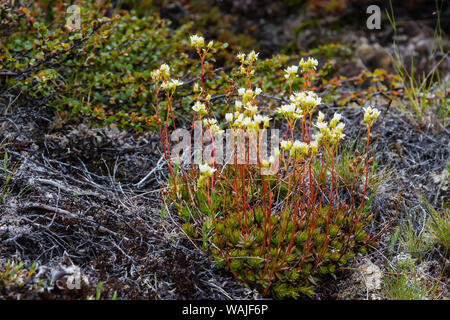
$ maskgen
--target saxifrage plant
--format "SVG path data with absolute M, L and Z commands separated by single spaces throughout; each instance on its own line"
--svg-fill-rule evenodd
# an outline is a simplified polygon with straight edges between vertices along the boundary
M 262 90 L 252 85 L 258 53 L 238 54 L 240 75 L 234 78 L 235 91 L 227 94 L 237 97 L 233 112 L 226 113 L 227 145 L 231 136 L 232 146 L 224 163 L 216 161 L 221 147 L 219 140 L 225 134 L 216 119 L 212 118 L 208 108 L 211 98 L 207 93 L 203 79 L 205 57 L 215 50 L 212 40 L 206 45 L 203 37 L 195 35 L 189 38 L 200 59 L 200 77 L 193 89 L 197 101 L 193 104 L 192 136 L 195 120 L 202 121 L 205 130 L 201 132 L 201 152 L 208 161 L 194 162 L 190 153 L 184 165 L 180 153 L 170 150 L 169 129 L 176 130 L 174 94 L 181 82 L 170 78 L 170 68 L 166 63 L 152 73 L 155 85 L 155 97 L 165 96 L 167 103 L 162 105 L 159 99 L 155 102 L 158 115 L 164 107 L 165 118 L 157 119 L 163 152 L 170 174 L 170 195 L 185 222 L 183 229 L 188 236 L 202 237 L 204 250 L 210 249 L 218 265 L 228 268 L 239 281 L 266 295 L 282 298 L 313 294 L 314 286 L 322 276 L 334 273 L 337 268 L 345 264 L 358 252 L 365 253 L 371 238 L 364 230 L 369 215 L 364 206 L 371 160 L 368 155 L 370 131 L 374 121 L 378 118 L 379 111 L 370 107 L 366 107 L 364 119 L 367 130 L 366 152 L 364 169 L 355 171 L 351 162 L 348 169 L 357 175 L 366 173 L 361 205 L 340 203 L 338 199 L 335 172 L 335 159 L 340 141 L 344 138 L 344 124 L 337 112 L 328 123 L 320 110 L 316 122 L 312 122 L 321 99 L 313 92 L 308 90 L 310 73 L 319 63 L 311 57 L 284 70 L 289 90 L 289 103 L 281 106 L 277 111 L 286 121 L 280 146 L 272 145 L 271 156 L 265 156 L 263 139 L 272 119 L 259 113 L 257 102 Z M 304 91 L 294 91 L 294 82 L 300 69 L 303 75 Z M 175 136 L 176 145 L 180 139 Z

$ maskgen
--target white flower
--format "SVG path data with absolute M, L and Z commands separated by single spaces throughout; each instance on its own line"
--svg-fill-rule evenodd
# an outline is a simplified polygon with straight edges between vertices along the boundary
M 238 93 L 241 97 L 242 96 L 243 103 L 245 104 L 252 100 L 260 93 L 261 93 L 261 89 L 260 88 L 256 88 L 255 92 L 251 89 L 240 88 L 238 89 Z
M 341 120 L 342 116 L 342 115 L 338 113 L 334 113 L 333 119 L 331 120 L 336 120 L 334 121 L 339 122 Z
M 200 114 L 206 114 L 207 112 L 206 113 L 206 108 L 205 104 L 201 103 L 202 102 L 197 101 L 192 108 L 194 111 Z
M 265 128 L 269 127 L 269 121 L 272 119 L 267 116 L 263 116 L 262 119 L 262 120 L 264 127 Z
M 375 108 L 376 109 L 373 109 L 372 113 L 372 117 L 375 121 L 377 119 L 380 113 L 380 112 L 379 110 Z
M 182 82 L 178 80 L 171 79 L 166 82 L 164 82 L 161 86 L 163 89 L 168 90 L 174 90 L 179 86 L 183 84 Z
M 204 118 L 203 123 L 206 127 L 210 126 L 215 125 L 217 124 L 217 120 L 212 118 L 210 119 L 205 119 Z
M 154 81 L 158 80 L 160 77 L 160 71 L 158 68 L 157 70 L 153 70 L 151 73 L 151 76 Z
M 343 139 L 345 137 L 345 133 L 344 135 L 341 131 L 333 131 L 332 137 L 334 141 L 332 142 L 336 143 L 340 141 L 339 140 Z
M 210 125 L 209 129 L 212 135 L 214 136 L 218 135 L 222 135 L 224 132 L 224 130 L 220 129 L 218 125 L 217 124 L 214 124 Z
M 254 52 L 256 51 L 252 51 L 247 55 L 247 59 L 246 61 L 248 64 L 252 64 L 254 62 L 258 59 L 259 53 Z
M 178 80 L 171 80 L 171 87 L 175 88 L 179 86 L 183 85 L 183 82 L 182 82 Z
M 293 151 L 294 150 L 298 150 L 300 147 L 300 143 L 302 143 L 298 140 L 295 140 L 292 146 Z
M 204 164 L 199 164 L 199 169 L 202 174 L 208 177 L 212 176 L 212 174 L 217 170 L 211 167 L 206 163 Z
M 295 79 L 298 71 L 298 66 L 293 65 L 293 66 L 288 67 L 284 70 L 285 74 L 284 77 L 287 79 Z
M 335 131 L 339 131 L 342 132 L 345 126 L 345 124 L 343 123 L 339 123 L 335 129 Z
M 269 157 L 269 162 L 271 165 L 275 163 L 275 158 L 272 156 Z
M 256 113 L 258 110 L 257 106 L 256 106 L 249 104 L 247 105 L 246 105 L 245 109 L 249 111 L 252 115 Z
M 246 55 L 243 53 L 238 53 L 237 58 L 241 61 L 239 62 L 244 63 L 245 57 Z
M 243 114 L 238 114 L 240 113 L 236 114 L 235 113 L 235 117 L 234 126 L 238 126 L 237 127 L 241 126 L 243 119 Z
M 325 122 L 317 122 L 316 125 L 317 128 L 322 131 L 324 129 L 328 127 L 327 123 Z
M 262 166 L 266 168 L 269 167 L 269 166 L 274 164 L 276 160 L 275 159 L 273 156 L 270 156 L 268 160 L 268 161 L 264 159 L 264 160 L 261 161 Z
M 277 110 L 279 114 L 280 113 L 286 116 L 292 116 L 295 111 L 296 111 L 296 107 L 295 104 L 288 104 L 286 105 L 282 105 L 280 109 L 279 107 Z
M 321 98 L 318 97 L 317 94 L 311 91 L 306 91 L 302 92 L 296 92 L 292 95 L 290 97 L 291 102 L 295 104 L 299 107 L 306 111 L 310 111 L 314 109 L 315 107 L 321 103 Z
M 296 109 L 293 114 L 292 117 L 295 119 L 301 119 L 303 117 L 302 110 Z
M 330 128 L 334 128 L 339 121 L 340 121 L 342 117 L 341 114 L 337 113 L 335 113 L 332 120 L 330 122 Z
M 317 122 L 320 123 L 322 123 L 324 119 L 325 116 L 324 115 L 320 110 L 319 112 Z
M 300 151 L 303 155 L 307 155 L 309 147 L 308 146 L 305 142 L 301 142 L 297 140 L 296 140 L 293 145 L 292 148 L 294 151 Z
M 190 36 L 190 41 L 192 46 L 198 49 L 202 48 L 204 45 L 204 38 L 202 36 L 198 36 L 197 34 Z
M 160 71 L 161 76 L 165 77 L 169 77 L 170 75 L 170 67 L 166 64 L 162 64 L 160 67 L 159 71 Z
M 379 110 L 370 106 L 367 106 L 369 107 L 365 108 L 364 122 L 370 125 L 372 125 L 374 120 L 376 120 L 378 117 L 380 113 Z
M 228 113 L 225 115 L 225 119 L 228 123 L 229 122 L 233 121 L 233 115 L 232 113 Z
M 263 116 L 262 116 L 258 114 L 256 114 L 255 116 L 254 114 L 253 121 L 257 124 L 258 124 L 262 122 L 263 120 Z
M 321 133 L 317 133 L 314 137 L 315 142 L 316 142 L 320 145 L 322 142 L 323 138 L 323 134 Z
M 242 107 L 242 105 L 243 105 L 241 101 L 236 101 L 235 104 L 235 109 L 238 111 L 240 111 Z
M 292 142 L 288 140 L 282 140 L 280 144 L 281 145 L 281 149 L 285 150 L 289 150 L 292 146 Z
M 244 128 L 245 127 L 249 126 L 252 122 L 252 121 L 249 117 L 245 117 L 242 121 L 241 124 Z

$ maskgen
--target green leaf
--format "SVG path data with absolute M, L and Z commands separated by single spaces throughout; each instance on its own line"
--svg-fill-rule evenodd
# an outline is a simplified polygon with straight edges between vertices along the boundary
M 388 250 L 389 253 L 392 252 L 394 246 L 398 239 L 400 232 L 400 228 L 397 228 L 397 229 L 392 237 L 389 245 Z
M 165 207 L 163 203 L 161 203 L 161 213 L 160 217 L 163 218 L 164 218 L 166 212 Z
M 5 152 L 4 157 L 3 164 L 3 168 L 5 172 L 7 172 L 7 168 L 8 154 L 9 153 Z
M 96 300 L 100 300 L 101 296 L 101 292 L 103 284 L 104 283 L 100 281 L 97 286 L 96 291 Z

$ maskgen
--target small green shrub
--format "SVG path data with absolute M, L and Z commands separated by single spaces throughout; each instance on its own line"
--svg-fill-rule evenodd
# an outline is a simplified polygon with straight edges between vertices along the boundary
M 27 9 L 22 1 L 11 2 L 7 1 L 0 3 L 0 29 L 2 33 L 2 40 L 0 44 L 0 72 L 9 94 L 19 95 L 16 104 L 37 103 L 55 108 L 63 118 L 84 116 L 104 125 L 114 124 L 122 128 L 131 128 L 139 131 L 156 127 L 153 105 L 155 98 L 149 88 L 151 81 L 150 71 L 167 57 L 171 57 L 172 69 L 176 70 L 181 64 L 185 73 L 193 66 L 185 52 L 185 41 L 180 40 L 187 25 L 175 30 L 170 30 L 167 22 L 154 15 L 138 17 L 125 10 L 119 11 L 110 18 L 103 16 L 104 12 L 110 9 L 108 1 L 103 4 L 97 1 L 79 1 L 81 22 L 80 29 L 72 29 L 66 25 L 67 11 L 68 4 L 58 7 L 55 3 L 51 14 L 45 10 L 46 6 L 32 6 Z

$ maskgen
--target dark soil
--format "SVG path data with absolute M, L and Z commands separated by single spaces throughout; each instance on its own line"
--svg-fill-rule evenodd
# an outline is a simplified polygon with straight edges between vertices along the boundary
M 145 187 L 139 190 L 133 185 L 157 164 L 159 157 L 155 135 L 151 133 L 135 136 L 130 133 L 109 129 L 90 129 L 85 124 L 61 123 L 55 128 L 55 121 L 50 121 L 53 112 L 41 108 L 16 111 L 2 118 L 0 138 L 9 156 L 10 171 L 14 163 L 18 164 L 1 208 L 0 223 L 0 261 L 3 266 L 9 258 L 25 262 L 28 266 L 38 261 L 40 276 L 49 281 L 54 289 L 38 298 L 84 298 L 89 294 L 95 294 L 95 287 L 98 281 L 103 281 L 103 297 L 112 297 L 114 291 L 121 299 L 206 299 L 247 298 L 251 292 L 240 287 L 231 276 L 215 269 L 206 255 L 194 247 L 181 233 L 177 226 L 178 217 L 161 219 L 159 194 L 165 178 L 163 170 L 159 170 L 145 182 Z M 72 265 L 80 266 L 82 275 L 88 277 L 90 286 L 84 285 L 82 290 L 60 290 L 57 285 L 54 276 Z M 35 298 L 34 293 L 27 298 Z

